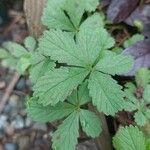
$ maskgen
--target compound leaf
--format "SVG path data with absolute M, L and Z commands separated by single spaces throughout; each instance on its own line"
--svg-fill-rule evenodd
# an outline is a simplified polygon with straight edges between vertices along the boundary
M 106 51 L 103 56 L 99 61 L 96 66 L 96 69 L 105 73 L 107 73 L 113 75 L 119 74 L 126 73 L 132 68 L 133 64 L 133 60 L 130 56 L 126 56 L 122 54 L 117 55 L 117 54 L 110 51 Z
M 38 98 L 30 98 L 32 99 L 28 100 L 27 110 L 28 114 L 34 121 L 43 122 L 43 123 L 46 122 L 52 122 L 56 120 L 60 119 L 66 116 L 67 116 L 73 112 L 75 108 L 74 107 L 73 105 L 63 102 L 63 103 L 61 102 L 59 103 L 55 106 L 54 107 L 49 105 L 45 107 L 42 105 L 38 103 Z
M 70 114 L 58 128 L 54 133 L 53 138 L 52 136 L 53 146 L 52 144 L 53 149 L 62 150 L 75 150 L 75 147 L 77 143 L 77 139 L 79 136 L 79 131 L 78 133 L 79 127 L 79 116 L 78 112 L 72 112 L 74 113 Z
M 101 111 L 103 112 L 107 115 L 115 115 L 115 113 L 122 109 L 123 95 L 124 95 L 122 91 L 121 90 L 122 87 L 119 85 L 118 85 L 116 81 L 112 79 L 110 75 L 107 75 L 96 71 L 92 73 L 89 80 L 89 87 L 88 85 L 90 96 L 92 97 L 92 101 L 93 103 L 101 113 Z
M 102 131 L 100 119 L 99 120 L 98 116 L 94 115 L 96 114 L 87 110 L 81 110 L 80 113 L 80 120 L 83 131 L 89 136 L 91 136 L 93 138 L 98 137 L 101 132 Z
M 88 75 L 89 71 L 86 70 L 81 68 L 71 68 L 69 69 L 65 68 L 61 68 L 59 69 L 55 69 L 50 71 L 46 73 L 43 77 L 39 78 L 38 82 L 35 84 L 34 89 L 35 93 L 33 93 L 37 96 L 39 96 L 39 103 L 43 104 L 45 106 L 49 104 L 54 105 L 60 101 L 64 101 L 79 84 L 81 84 L 85 77 Z
M 128 127 L 124 127 L 126 128 L 121 127 L 118 132 L 113 139 L 113 143 L 115 148 L 117 149 L 115 150 L 146 150 L 145 143 L 145 138 L 143 134 L 138 128 L 139 127 L 130 126 Z

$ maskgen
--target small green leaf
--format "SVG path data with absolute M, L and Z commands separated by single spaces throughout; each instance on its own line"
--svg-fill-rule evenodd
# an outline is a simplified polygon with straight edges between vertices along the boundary
M 45 107 L 42 105 L 38 103 L 38 98 L 30 98 L 32 99 L 28 100 L 28 104 L 27 111 L 28 115 L 35 121 L 41 122 L 45 123 L 43 122 L 52 122 L 62 118 L 69 115 L 70 114 L 74 111 L 75 107 L 72 105 L 64 102 L 64 103 L 61 102 L 59 103 L 55 106 L 54 107 L 49 105 Z
M 85 77 L 88 75 L 89 71 L 86 70 L 81 68 L 71 68 L 69 69 L 65 68 L 61 67 L 63 68 L 52 70 L 46 73 L 43 77 L 39 78 L 38 82 L 35 84 L 34 89 L 35 93 L 33 93 L 37 96 L 39 96 L 39 103 L 43 104 L 44 106 L 49 105 L 49 104 L 54 105 L 60 101 L 64 101 L 72 92 L 75 88 L 76 89 L 79 84 L 81 84 Z
M 139 111 L 134 114 L 135 121 L 139 126 L 143 126 L 147 123 L 147 119 L 145 115 L 144 116 L 143 112 Z
M 80 120 L 83 131 L 89 136 L 91 136 L 93 138 L 98 137 L 102 130 L 101 125 L 101 123 L 99 119 L 94 113 L 87 110 L 81 110 L 80 113 Z
M 121 127 L 113 139 L 113 144 L 116 149 L 117 150 L 146 150 L 145 142 L 145 138 L 143 134 L 138 128 L 139 127 L 129 126 L 128 128 L 128 126 L 124 128 L 122 127 Z
M 137 42 L 144 40 L 144 36 L 141 34 L 136 34 L 134 35 L 130 38 L 124 42 L 124 47 L 127 48 L 130 46 L 131 46 Z
M 137 86 L 141 86 L 141 87 L 145 88 L 150 81 L 150 71 L 146 68 L 141 68 L 136 74 L 135 78 L 136 80 Z
M 26 48 L 30 51 L 31 51 L 35 50 L 36 46 L 36 41 L 33 37 L 29 36 L 25 38 L 24 43 Z
M 133 64 L 133 60 L 130 56 L 126 56 L 122 54 L 117 55 L 117 54 L 110 51 L 106 51 L 103 56 L 99 61 L 96 66 L 96 69 L 105 73 L 107 73 L 113 75 L 119 74 L 126 73 L 132 68 Z
M 97 108 L 100 112 L 104 112 L 107 115 L 115 115 L 115 113 L 122 109 L 123 97 L 124 95 L 122 91 L 121 92 L 122 87 L 119 85 L 118 85 L 116 81 L 111 78 L 111 76 L 110 76 L 96 71 L 92 73 L 90 77 L 89 82 L 88 89 L 89 87 L 90 93 L 89 91 L 91 98 L 92 96 L 92 101 L 93 103 Z
M 79 136 L 79 116 L 78 112 L 73 112 L 70 116 L 66 118 L 62 124 L 60 125 L 54 134 L 52 138 L 53 144 L 53 146 L 52 144 L 53 149 L 58 150 L 75 150 L 75 148 L 77 144 L 77 139 Z

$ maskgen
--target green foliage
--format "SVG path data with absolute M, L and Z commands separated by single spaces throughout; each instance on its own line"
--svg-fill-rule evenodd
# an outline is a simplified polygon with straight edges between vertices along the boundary
M 101 128 L 101 124 L 99 118 L 92 112 L 88 110 L 83 109 L 82 106 L 89 102 L 90 102 L 91 99 L 88 94 L 87 84 L 86 80 L 79 88 L 79 89 L 74 91 L 68 98 L 66 102 L 60 102 L 55 105 L 56 106 L 47 105 L 46 107 L 38 103 L 38 101 L 36 97 L 29 100 L 27 104 L 27 109 L 28 115 L 32 118 L 37 121 L 44 122 L 51 122 L 65 117 L 65 119 L 55 132 L 54 132 L 52 140 L 53 142 L 53 148 L 56 149 L 63 150 L 65 149 L 74 150 L 77 143 L 77 139 L 79 136 L 79 123 L 80 123 L 84 132 L 89 136 L 93 137 L 93 138 L 97 137 L 100 133 L 102 129 Z
M 53 144 L 52 145 L 53 149 L 62 150 L 75 150 L 79 135 L 79 131 L 82 131 L 93 138 L 98 137 L 102 130 L 100 121 L 97 115 L 89 110 L 89 103 L 94 105 L 99 112 L 103 112 L 104 114 L 113 116 L 129 104 L 133 111 L 139 108 L 132 101 L 124 102 L 125 93 L 123 92 L 122 88 L 112 76 L 127 73 L 132 68 L 133 64 L 132 58 L 123 54 L 113 52 L 115 45 L 115 41 L 107 31 L 105 28 L 104 14 L 95 12 L 99 2 L 98 0 L 48 0 L 43 14 L 42 21 L 48 28 L 47 29 L 37 43 L 32 37 L 27 37 L 24 42 L 24 45 L 20 45 L 9 41 L 4 47 L 8 51 L 0 50 L 3 54 L 1 57 L 5 60 L 14 60 L 14 67 L 22 74 L 28 71 L 31 80 L 33 84 L 33 97 L 28 100 L 27 105 L 27 110 L 28 114 L 33 120 L 41 122 L 51 122 L 59 120 L 61 123 L 58 128 L 54 133 L 52 137 Z M 148 88 L 145 92 L 145 99 L 148 95 Z
M 134 114 L 135 122 L 138 124 L 136 125 L 143 126 L 147 124 L 145 123 L 148 123 L 150 119 L 150 110 L 148 106 L 150 103 L 150 78 L 149 73 L 150 73 L 148 69 L 144 68 L 143 68 L 139 70 L 136 75 L 136 87 L 135 85 L 131 83 L 126 85 L 125 94 L 126 98 L 123 107 L 126 111 L 133 112 L 131 111 L 135 112 Z M 140 97 L 136 97 L 136 93 L 138 89 L 141 91 L 141 95 Z
M 131 125 L 129 126 L 124 127 L 126 128 L 121 127 L 113 139 L 113 144 L 116 149 L 116 150 L 149 150 L 147 149 L 146 149 L 145 140 L 144 134 L 137 128 L 139 127 L 135 127 Z

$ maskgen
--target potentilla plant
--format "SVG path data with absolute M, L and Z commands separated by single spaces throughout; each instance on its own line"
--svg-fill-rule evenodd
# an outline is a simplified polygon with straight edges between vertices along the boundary
M 29 72 L 30 78 L 33 84 L 33 96 L 27 101 L 27 110 L 28 114 L 33 120 L 41 122 L 52 122 L 58 120 L 64 120 L 59 126 L 52 136 L 53 145 L 52 145 L 53 149 L 60 150 L 75 150 L 78 141 L 77 140 L 80 135 L 79 132 L 80 129 L 92 138 L 99 136 L 102 130 L 101 126 L 101 122 L 98 116 L 88 108 L 89 104 L 94 106 L 96 110 L 107 115 L 115 116 L 116 112 L 123 110 L 125 103 L 124 99 L 126 94 L 122 89 L 122 86 L 118 84 L 116 80 L 113 79 L 113 76 L 126 73 L 133 67 L 133 59 L 129 56 L 122 54 L 118 54 L 112 51 L 111 51 L 115 46 L 115 41 L 105 28 L 105 18 L 103 14 L 95 11 L 100 1 L 96 0 L 48 0 L 42 18 L 43 25 L 47 26 L 47 30 L 43 34 L 37 42 L 31 37 L 26 38 L 24 44 L 25 47 L 13 44 L 13 48 L 8 42 L 6 49 L 10 49 L 10 47 L 14 50 L 13 56 L 16 60 L 20 60 L 17 66 L 18 71 L 23 74 L 27 71 Z M 8 60 L 10 54 L 1 49 L 1 53 L 3 53 L 3 59 Z M 136 126 L 133 130 L 137 130 Z

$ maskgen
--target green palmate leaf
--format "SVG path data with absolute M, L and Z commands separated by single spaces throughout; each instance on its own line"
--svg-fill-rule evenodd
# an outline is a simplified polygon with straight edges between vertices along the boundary
M 146 87 L 149 82 L 150 84 L 150 71 L 146 68 L 141 68 L 136 74 L 135 78 L 136 80 L 137 86 L 142 86 L 144 89 Z
M 89 17 L 80 25 L 80 29 L 78 30 L 93 28 L 91 29 L 99 28 L 104 26 L 104 18 L 101 14 L 97 13 L 94 13 L 93 15 Z
M 143 95 L 143 97 L 146 103 L 149 104 L 150 102 L 150 84 L 148 84 L 145 88 Z
M 3 44 L 4 48 L 6 48 L 10 53 L 11 54 L 16 57 L 19 58 L 24 55 L 27 55 L 28 53 L 24 47 L 16 43 L 12 42 L 6 42 L 5 44 L 4 42 L 4 46 Z
M 130 38 L 124 42 L 124 47 L 127 48 L 132 45 L 139 41 L 140 41 L 144 40 L 144 36 L 140 34 L 136 34 L 134 35 Z
M 34 121 L 43 122 L 51 122 L 62 118 L 69 115 L 70 114 L 75 110 L 75 107 L 73 105 L 63 102 L 63 103 L 61 102 L 54 106 L 54 107 L 49 105 L 45 107 L 38 103 L 38 98 L 30 98 L 32 99 L 28 100 L 28 104 L 27 109 L 28 114 Z
M 126 73 L 132 68 L 133 64 L 133 60 L 130 56 L 126 56 L 122 54 L 117 55 L 117 54 L 110 51 L 106 51 L 103 56 L 97 64 L 96 67 L 96 69 L 105 73 L 107 73 L 113 75 L 119 74 Z
M 78 112 L 73 112 L 75 113 L 72 113 L 69 117 L 65 119 L 63 123 L 59 126 L 57 131 L 55 132 L 54 133 L 52 140 L 53 142 L 53 146 L 52 144 L 53 149 L 60 150 L 75 150 L 75 147 L 77 143 L 77 139 L 79 136 L 79 116 Z
M 0 48 L 0 59 L 5 59 L 9 57 L 9 53 L 5 50 L 6 49 Z
M 45 106 L 49 104 L 54 105 L 60 101 L 64 101 L 67 97 L 84 79 L 88 74 L 90 72 L 86 70 L 81 68 L 71 68 L 69 69 L 65 68 L 61 68 L 59 69 L 52 70 L 48 72 L 45 75 L 39 79 L 37 83 L 34 87 L 35 92 L 34 94 L 40 97 L 39 99 L 39 103 L 41 103 Z
M 81 110 L 80 115 L 80 120 L 83 131 L 89 136 L 93 137 L 94 138 L 98 136 L 100 135 L 98 134 L 100 134 L 102 130 L 101 125 L 101 123 L 99 119 L 94 113 L 87 110 Z
M 124 127 L 126 128 L 121 127 L 120 129 L 113 139 L 113 143 L 115 148 L 117 149 L 115 150 L 146 150 L 145 142 L 145 138 L 143 134 L 138 128 L 139 127 L 130 126 L 128 127 Z
M 47 72 L 50 70 L 54 69 L 54 68 L 56 64 L 53 62 L 55 61 L 53 61 L 49 58 L 45 58 L 36 64 L 32 66 L 30 70 L 31 70 L 30 73 L 30 78 L 32 82 L 32 83 L 36 83 L 38 79 L 42 76 Z
M 122 87 L 119 85 L 118 85 L 116 81 L 111 78 L 111 76 L 103 74 L 99 72 L 96 71 L 92 73 L 89 80 L 89 85 L 88 87 L 90 91 L 89 91 L 91 98 L 92 96 L 92 101 L 95 106 L 97 106 L 97 108 L 98 110 L 103 112 L 107 115 L 115 115 L 116 112 L 122 109 L 123 96 L 123 92 L 121 90 Z
M 88 83 L 87 81 L 83 83 L 82 83 L 78 90 L 77 92 L 77 90 L 73 91 L 73 92 L 70 97 L 69 96 L 67 100 L 71 103 L 75 105 L 80 105 L 80 106 L 85 104 L 91 101 L 91 98 L 89 96 L 89 92 L 87 87 Z
M 25 47 L 30 51 L 31 51 L 35 50 L 36 46 L 36 44 L 37 44 L 35 39 L 33 37 L 29 36 L 30 37 L 25 38 L 24 43 Z
M 62 5 L 65 0 L 48 0 L 45 8 L 44 11 L 42 19 L 43 24 L 47 26 L 50 29 L 59 29 L 71 31 L 74 31 L 74 28 L 72 24 L 68 18 L 65 14 L 63 10 Z

